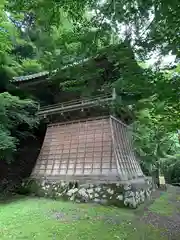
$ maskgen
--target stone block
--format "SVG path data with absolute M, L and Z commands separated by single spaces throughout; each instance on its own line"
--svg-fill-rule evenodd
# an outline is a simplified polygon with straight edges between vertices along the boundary
M 136 184 L 135 179 L 132 184 L 128 182 L 123 185 L 122 183 L 113 183 L 91 184 L 87 184 L 79 185 L 74 182 L 71 183 L 63 181 L 57 182 L 50 182 L 45 179 L 38 181 L 31 181 L 27 184 L 25 181 L 22 185 L 24 187 L 29 186 L 32 193 L 38 196 L 43 196 L 53 198 L 73 201 L 78 202 L 94 202 L 102 204 L 110 205 L 114 205 L 119 207 L 123 206 L 127 206 L 131 208 L 136 208 L 137 206 L 145 201 L 145 199 L 150 198 L 152 190 L 152 185 L 150 180 L 143 181 L 137 182 Z

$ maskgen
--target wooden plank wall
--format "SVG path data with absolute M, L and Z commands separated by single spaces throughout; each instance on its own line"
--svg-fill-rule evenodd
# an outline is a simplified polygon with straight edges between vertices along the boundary
M 107 179 L 114 181 L 118 179 L 117 167 L 113 152 L 112 135 L 109 117 L 107 118 L 96 119 L 60 124 L 53 124 L 48 126 L 46 134 L 42 148 L 35 167 L 32 175 L 39 176 L 48 177 L 56 179 L 60 179 L 64 178 L 73 180 L 80 178 L 96 179 L 100 178 Z
M 114 153 L 120 178 L 122 179 L 120 180 L 130 180 L 134 178 L 142 177 L 143 175 L 140 165 L 135 156 L 133 149 L 132 140 L 130 134 L 130 132 L 127 125 L 126 125 L 119 120 L 111 116 L 111 124 L 113 143 Z

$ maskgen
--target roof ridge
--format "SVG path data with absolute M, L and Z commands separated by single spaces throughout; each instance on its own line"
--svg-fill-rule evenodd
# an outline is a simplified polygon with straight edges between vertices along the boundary
M 45 76 L 50 74 L 50 71 L 41 71 L 43 72 L 33 73 L 35 74 L 24 75 L 16 77 L 13 77 L 12 81 L 16 82 L 25 81 L 32 79 L 34 79 L 38 77 Z M 79 61 L 76 61 L 70 64 L 68 64 L 64 66 L 60 69 L 61 70 L 67 69 L 69 67 L 75 66 L 82 63 L 86 62 L 92 58 L 86 58 Z M 56 70 L 51 71 L 54 73 L 55 73 L 59 70 L 57 68 Z

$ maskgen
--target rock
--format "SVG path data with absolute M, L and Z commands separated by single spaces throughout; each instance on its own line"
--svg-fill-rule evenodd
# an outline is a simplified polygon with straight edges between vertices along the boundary
M 84 201 L 82 202 L 87 202 L 89 199 L 89 193 L 88 195 L 85 188 L 81 188 L 83 189 L 79 189 L 78 193 L 80 200 Z
M 72 196 L 71 196 L 70 200 L 73 201 L 74 201 L 75 197 L 74 195 Z
M 131 185 L 124 185 L 124 190 L 127 190 L 125 191 L 130 190 L 131 190 Z
M 57 193 L 57 197 L 58 195 L 59 197 L 62 196 L 62 193 Z
M 124 201 L 124 205 L 126 206 L 130 205 L 129 206 L 133 208 L 137 208 L 137 204 L 138 205 L 135 199 L 135 197 L 131 197 L 133 198 L 126 198 Z
M 96 193 L 97 192 L 100 192 L 102 190 L 100 189 L 102 188 L 99 187 L 95 188 Z
M 94 192 L 94 189 L 90 188 L 91 189 L 87 189 L 86 192 L 90 194 Z
M 62 181 L 61 184 L 62 188 L 63 187 L 67 184 L 66 183 Z
M 78 190 L 78 192 L 81 196 L 82 195 L 86 194 L 86 189 L 84 188 L 82 188 Z
M 126 198 L 134 197 L 135 195 L 135 193 L 131 191 L 126 191 L 124 195 L 125 195 L 125 199 Z
M 77 188 L 73 188 L 75 189 L 70 189 L 66 194 L 66 195 L 71 196 L 75 193 L 79 191 L 78 190 Z
M 121 183 L 116 183 L 116 187 L 120 187 L 121 185 Z
M 81 183 L 80 188 L 90 189 L 88 188 L 93 188 L 93 185 L 91 184 L 86 184 L 88 183 L 84 184 L 82 184 Z
M 89 198 L 90 200 L 93 199 L 93 195 L 91 194 L 89 194 Z
M 121 200 L 123 200 L 123 195 L 118 195 L 116 198 L 116 199 Z
M 129 205 L 129 199 L 125 199 L 124 201 L 124 205 L 127 206 Z
M 94 201 L 96 203 L 100 203 L 101 201 L 101 199 L 95 198 Z
M 45 185 L 45 181 L 42 181 L 41 184 L 42 187 L 46 186 Z
M 112 195 L 114 194 L 114 190 L 113 190 L 109 188 L 108 190 L 107 188 L 107 192 Z
M 92 184 L 85 184 L 78 187 L 77 184 L 69 187 L 69 184 L 63 181 L 60 183 L 52 183 L 45 180 L 41 181 L 39 186 L 43 196 L 52 197 L 62 197 L 66 200 L 69 200 L 79 202 L 84 202 L 93 201 L 97 203 L 106 204 L 116 204 L 120 206 L 122 201 L 124 205 L 132 208 L 136 208 L 139 204 L 144 202 L 146 198 L 150 198 L 152 190 L 151 186 L 153 182 L 149 182 L 149 186 L 146 181 L 145 185 L 141 188 L 136 189 L 136 185 L 133 190 L 132 187 L 133 185 L 129 184 L 129 182 L 123 185 L 119 182 L 115 183 L 109 183 L 109 182 L 101 184 L 96 185 Z M 37 196 L 40 195 L 40 193 L 37 193 Z
M 137 208 L 137 203 L 133 197 L 133 199 L 131 205 L 133 208 Z

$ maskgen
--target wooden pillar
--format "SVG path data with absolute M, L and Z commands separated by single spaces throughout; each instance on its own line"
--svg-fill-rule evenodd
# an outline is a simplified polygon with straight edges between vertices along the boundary
M 115 104 L 116 96 L 116 92 L 115 88 L 113 88 L 112 95 L 112 100 L 110 110 L 110 114 L 113 116 L 115 116 Z

